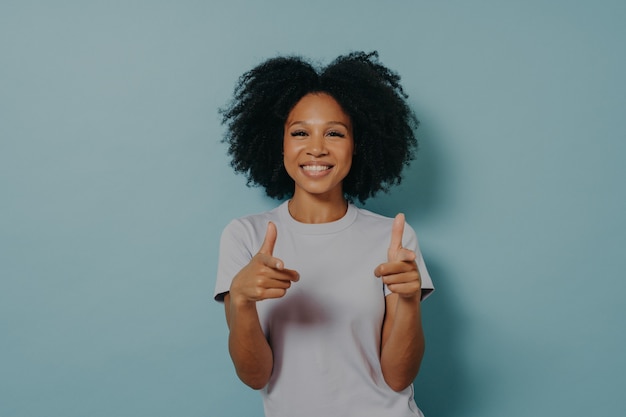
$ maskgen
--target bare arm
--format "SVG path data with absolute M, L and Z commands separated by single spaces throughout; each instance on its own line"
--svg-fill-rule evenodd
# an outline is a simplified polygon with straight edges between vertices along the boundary
M 273 358 L 272 351 L 266 338 L 262 331 L 256 308 L 256 303 L 242 303 L 238 305 L 231 300 L 230 294 L 226 294 L 224 300 L 226 319 L 230 331 L 228 341 L 229 351 L 238 376 L 241 380 L 253 389 L 261 389 L 266 385 L 270 377 L 273 366 Z
M 382 328 L 381 347 L 381 366 L 384 378 L 388 385 L 396 391 L 401 391 L 410 385 L 417 375 L 425 349 L 425 344 L 421 318 L 420 298 L 421 294 L 421 281 L 415 260 L 417 255 L 412 251 L 402 247 L 402 237 L 404 226 L 404 216 L 399 214 L 393 222 L 391 243 L 388 252 L 388 262 L 379 265 L 375 270 L 375 274 L 380 277 L 392 293 L 386 296 L 386 313 Z
M 226 320 L 229 328 L 229 351 L 238 376 L 246 384 L 254 389 L 261 389 L 266 385 L 270 378 L 273 366 L 273 356 L 271 348 L 262 330 L 257 311 L 256 302 L 264 299 L 277 298 L 284 296 L 291 283 L 298 280 L 299 276 L 296 271 L 285 269 L 282 260 L 273 257 L 273 250 L 277 234 L 276 228 L 273 223 L 269 223 L 264 242 L 260 250 L 250 261 L 233 279 L 229 292 L 224 299 Z
M 425 348 L 425 343 L 421 320 L 421 314 L 419 296 L 414 299 L 405 298 L 395 294 L 391 294 L 386 297 L 386 314 L 382 331 L 381 356 L 381 365 L 384 378 L 388 385 L 396 391 L 401 391 L 411 384 L 418 373 Z

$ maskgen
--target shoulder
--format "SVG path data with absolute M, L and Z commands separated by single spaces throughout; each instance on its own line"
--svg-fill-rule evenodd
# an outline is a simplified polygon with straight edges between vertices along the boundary
M 377 224 L 390 224 L 393 222 L 393 218 L 388 217 L 371 211 L 366 209 L 357 207 L 355 206 L 356 211 L 357 209 L 358 217 L 359 221 L 365 222 L 369 222 Z
M 394 217 L 389 217 L 361 208 L 356 208 L 358 213 L 357 220 L 362 226 L 366 225 L 370 227 L 382 228 L 390 232 L 394 219 Z M 415 232 L 408 222 L 405 222 L 405 231 L 404 229 L 405 236 L 415 235 Z
M 382 245 L 388 246 L 391 238 L 391 233 L 394 217 L 388 217 L 362 208 L 358 208 L 357 227 L 362 230 L 367 230 L 369 238 L 377 240 Z M 403 246 L 414 251 L 419 251 L 419 246 L 416 232 L 409 223 L 405 222 L 402 241 Z
M 250 241 L 247 243 L 254 243 L 260 235 L 261 239 L 265 234 L 268 222 L 280 223 L 280 218 L 279 211 L 280 211 L 282 204 L 281 205 L 271 210 L 264 212 L 248 215 L 231 220 L 224 228 L 222 234 L 222 240 L 227 239 L 246 240 Z
M 388 217 L 360 207 L 355 207 L 358 214 L 359 212 L 359 218 L 364 221 L 379 222 L 389 222 L 394 220 L 390 217 Z

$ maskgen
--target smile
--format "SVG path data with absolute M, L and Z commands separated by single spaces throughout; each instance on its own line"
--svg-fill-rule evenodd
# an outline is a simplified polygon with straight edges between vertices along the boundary
M 325 171 L 331 168 L 331 166 L 323 165 L 303 165 L 301 166 L 303 170 L 311 172 L 318 172 Z

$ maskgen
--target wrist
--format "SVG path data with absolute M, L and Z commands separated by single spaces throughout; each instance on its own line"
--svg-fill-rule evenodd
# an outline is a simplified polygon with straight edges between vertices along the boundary
M 254 309 L 256 305 L 256 301 L 248 299 L 245 295 L 234 292 L 231 289 L 230 296 L 230 301 L 231 309 L 235 309 L 239 311 L 244 310 L 250 309 Z
M 421 301 L 421 290 L 418 291 L 410 295 L 400 295 L 399 300 L 401 303 L 410 305 L 419 306 Z

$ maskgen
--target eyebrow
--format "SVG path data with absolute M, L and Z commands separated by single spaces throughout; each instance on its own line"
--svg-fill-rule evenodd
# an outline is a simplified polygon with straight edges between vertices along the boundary
M 338 121 L 330 121 L 324 124 L 329 125 L 338 125 L 342 126 L 347 129 L 349 129 L 349 126 L 342 122 Z M 309 125 L 311 123 L 309 123 L 305 121 L 295 121 L 293 122 L 288 124 L 287 126 L 290 127 L 297 124 Z

